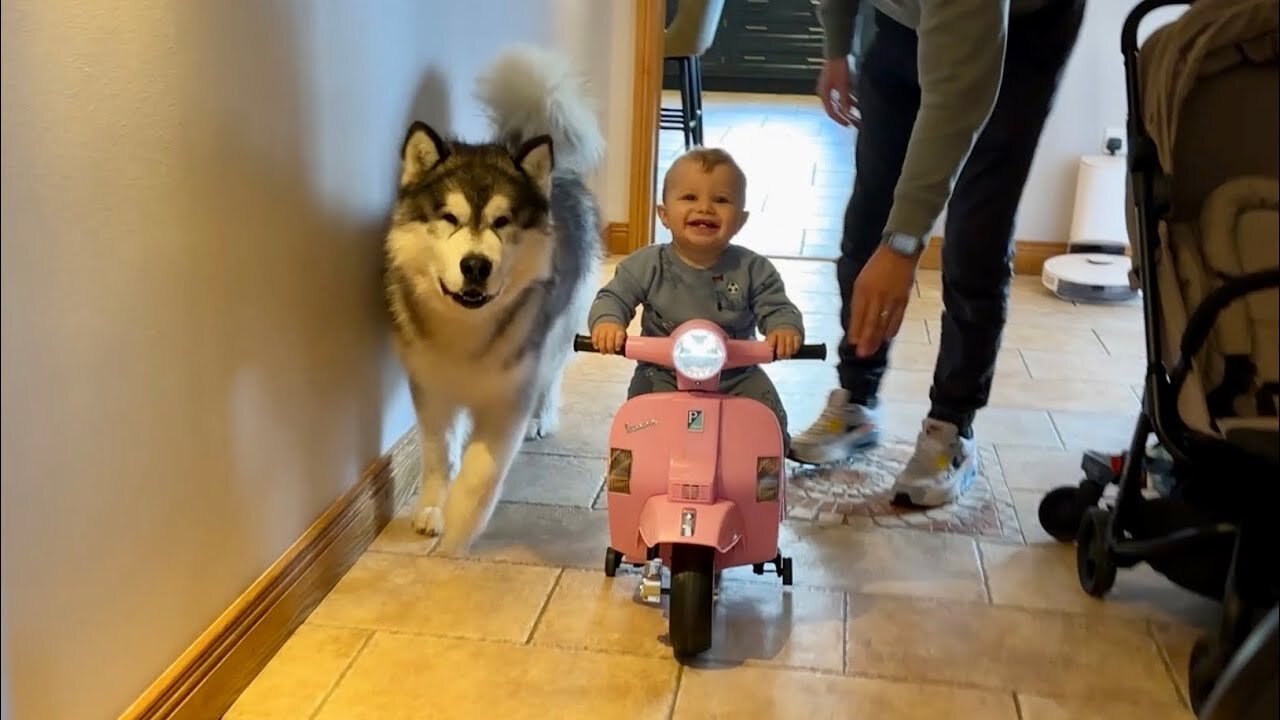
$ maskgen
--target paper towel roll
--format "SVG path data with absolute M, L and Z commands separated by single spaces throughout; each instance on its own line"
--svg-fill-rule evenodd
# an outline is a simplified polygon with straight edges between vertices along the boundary
M 1069 240 L 1070 244 L 1094 244 L 1125 247 L 1129 245 L 1126 220 L 1126 161 L 1122 156 L 1081 156 L 1079 163 L 1074 206 Z

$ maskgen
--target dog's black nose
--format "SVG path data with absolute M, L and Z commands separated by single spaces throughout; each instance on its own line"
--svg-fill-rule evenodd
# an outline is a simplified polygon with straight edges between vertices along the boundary
M 463 257 L 460 263 L 461 272 L 465 282 L 469 284 L 481 284 L 486 282 L 492 272 L 492 263 L 490 259 L 481 254 L 470 254 Z

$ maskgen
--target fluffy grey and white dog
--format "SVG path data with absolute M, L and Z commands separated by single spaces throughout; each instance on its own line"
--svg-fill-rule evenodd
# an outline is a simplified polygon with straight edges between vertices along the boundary
M 491 117 L 493 136 L 477 144 L 444 137 L 423 123 L 413 123 L 404 142 L 399 192 L 386 242 L 388 299 L 392 313 L 396 351 L 407 372 L 421 434 L 423 471 L 420 497 L 411 521 L 418 533 L 439 537 L 436 552 L 464 552 L 487 524 L 521 440 L 547 436 L 556 431 L 562 379 L 574 334 L 585 330 L 586 313 L 597 286 L 602 253 L 600 212 L 584 180 L 603 156 L 604 142 L 583 84 L 563 58 L 538 48 L 521 47 L 502 54 L 479 80 L 477 95 Z M 471 432 L 463 443 L 463 416 L 470 416 Z

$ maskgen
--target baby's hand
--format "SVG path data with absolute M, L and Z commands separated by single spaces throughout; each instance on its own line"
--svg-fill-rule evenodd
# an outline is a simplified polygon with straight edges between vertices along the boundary
M 616 354 L 621 352 L 627 336 L 627 331 L 625 327 L 619 324 L 611 322 L 599 322 L 592 328 L 591 337 L 592 343 L 597 352 L 608 354 Z
M 785 326 L 771 332 L 767 335 L 766 340 L 774 350 L 777 359 L 786 359 L 792 357 L 799 349 L 803 341 L 800 332 L 794 328 Z

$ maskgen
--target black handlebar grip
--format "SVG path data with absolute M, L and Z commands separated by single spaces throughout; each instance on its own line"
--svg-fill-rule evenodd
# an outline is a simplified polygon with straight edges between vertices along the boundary
M 827 346 L 824 344 L 804 344 L 799 349 L 790 359 L 809 360 L 825 360 L 827 357 Z
M 576 334 L 573 343 L 573 348 L 575 352 L 596 352 L 590 336 L 580 334 Z

